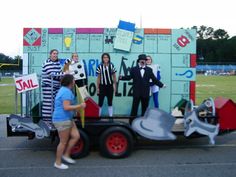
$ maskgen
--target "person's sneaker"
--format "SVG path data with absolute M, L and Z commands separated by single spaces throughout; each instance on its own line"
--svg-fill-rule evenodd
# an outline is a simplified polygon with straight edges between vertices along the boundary
M 75 164 L 76 162 L 76 161 L 69 157 L 63 156 L 62 155 L 62 159 L 66 162 L 70 164 Z
M 66 165 L 62 163 L 60 164 L 62 165 L 56 165 L 58 164 L 54 163 L 54 167 L 60 169 L 68 169 L 69 168 L 68 165 Z

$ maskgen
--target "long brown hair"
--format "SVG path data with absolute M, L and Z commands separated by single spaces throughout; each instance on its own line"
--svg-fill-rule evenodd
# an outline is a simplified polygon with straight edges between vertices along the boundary
M 103 53 L 101 57 L 102 64 L 103 62 L 104 64 L 103 57 L 106 56 L 107 56 L 109 60 L 108 63 L 112 62 L 110 61 L 110 57 L 109 53 Z

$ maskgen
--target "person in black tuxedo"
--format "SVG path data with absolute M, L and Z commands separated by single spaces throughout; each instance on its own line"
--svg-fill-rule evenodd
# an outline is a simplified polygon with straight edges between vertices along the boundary
M 165 85 L 164 84 L 158 80 L 156 78 L 154 74 L 153 73 L 151 68 L 146 66 L 146 55 L 144 54 L 140 54 L 138 57 L 137 64 L 138 62 L 137 66 L 131 68 L 130 73 L 130 75 L 124 76 L 120 76 L 119 80 L 129 80 L 133 79 L 133 100 L 131 112 L 131 116 L 130 123 L 132 123 L 133 119 L 137 116 L 138 108 L 140 102 L 141 100 L 142 112 L 142 116 L 143 116 L 147 108 L 149 103 L 150 83 L 150 79 L 151 79 L 153 83 L 161 88 Z

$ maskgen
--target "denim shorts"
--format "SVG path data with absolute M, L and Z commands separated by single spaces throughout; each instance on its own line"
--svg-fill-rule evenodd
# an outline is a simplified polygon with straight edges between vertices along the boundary
M 60 131 L 61 131 L 72 128 L 73 125 L 72 120 L 68 120 L 68 121 L 55 122 L 53 123 L 57 130 Z

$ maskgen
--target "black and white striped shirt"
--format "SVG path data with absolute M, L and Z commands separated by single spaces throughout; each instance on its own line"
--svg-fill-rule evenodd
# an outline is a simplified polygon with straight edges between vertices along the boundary
M 42 70 L 42 83 L 48 85 L 50 85 L 51 87 L 52 84 L 56 86 L 59 86 L 60 84 L 60 78 L 62 77 L 58 76 L 55 75 L 61 75 L 62 73 L 62 67 L 59 60 L 53 61 L 50 58 L 48 59 L 43 63 Z
M 64 65 L 69 63 L 69 64 L 74 60 L 67 58 L 64 63 Z
M 98 75 L 99 73 L 101 77 L 100 78 L 100 84 L 103 85 L 112 85 L 113 83 L 112 75 L 116 73 L 116 70 L 113 64 L 111 63 L 110 62 L 108 66 L 106 66 L 102 64 L 101 64 L 97 67 L 96 72 Z

